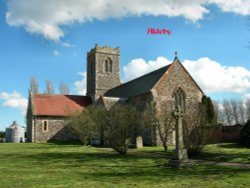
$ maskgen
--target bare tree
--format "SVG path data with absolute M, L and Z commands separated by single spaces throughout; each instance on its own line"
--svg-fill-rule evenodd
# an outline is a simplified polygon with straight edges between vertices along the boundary
M 220 104 L 216 101 L 213 101 L 213 104 L 215 112 L 217 118 L 217 122 L 224 122 L 225 120 L 224 113 L 222 109 Z
M 30 80 L 30 89 L 29 87 L 30 92 L 37 94 L 39 91 L 39 85 L 35 77 L 31 77 Z
M 242 100 L 240 100 L 238 105 L 239 119 L 239 123 L 241 124 L 245 124 L 246 120 L 245 115 L 246 117 L 246 110 L 244 106 L 244 101 Z
M 225 119 L 228 125 L 232 125 L 233 123 L 233 110 L 231 104 L 231 102 L 227 100 L 224 100 L 222 104 L 225 117 Z
M 236 124 L 240 123 L 239 122 L 239 117 L 238 106 L 239 104 L 237 100 L 233 99 L 232 98 L 230 102 L 231 104 L 232 112 L 232 116 L 233 120 L 235 123 Z
M 46 86 L 45 93 L 50 94 L 54 94 L 54 85 L 52 81 L 48 80 L 47 82 L 46 80 Z
M 65 95 L 70 93 L 70 91 L 67 85 L 67 84 L 62 81 L 60 84 L 59 88 L 60 94 L 65 94 Z
M 171 110 L 167 109 L 165 104 L 160 106 L 158 111 L 157 109 L 156 111 L 156 106 L 155 104 L 151 104 L 147 106 L 145 111 L 144 112 L 144 122 L 152 128 L 156 127 L 157 132 L 162 143 L 162 145 L 164 149 L 164 151 L 167 151 L 168 149 L 168 145 L 170 141 L 170 137 L 171 133 L 173 133 L 175 126 L 175 119 L 172 113 L 173 113 Z
M 250 99 L 248 99 L 248 101 L 247 99 L 245 103 L 246 107 L 246 117 L 248 121 L 250 118 Z

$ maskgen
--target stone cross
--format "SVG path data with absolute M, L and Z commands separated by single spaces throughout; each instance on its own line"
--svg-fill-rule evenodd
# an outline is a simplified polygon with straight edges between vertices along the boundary
M 182 120 L 182 119 L 185 115 L 185 114 L 180 106 L 177 106 L 176 110 L 174 111 L 174 115 L 176 119 L 176 149 L 177 147 L 180 148 L 184 148 L 183 135 Z
M 183 132 L 182 123 L 182 119 L 185 115 L 185 114 L 182 109 L 181 106 L 177 106 L 177 107 L 173 114 L 175 116 L 176 120 L 176 143 L 176 147 L 173 156 L 171 161 L 170 159 L 170 165 L 178 167 L 185 166 L 188 162 L 187 150 L 185 148 L 183 140 Z

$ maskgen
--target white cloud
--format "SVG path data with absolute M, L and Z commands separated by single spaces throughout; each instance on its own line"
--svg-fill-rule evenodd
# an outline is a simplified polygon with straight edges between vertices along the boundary
M 86 72 L 79 72 L 81 73 L 77 73 L 82 76 L 82 79 L 79 81 L 74 82 L 74 85 L 76 90 L 78 94 L 82 95 L 86 95 L 86 80 L 87 82 L 86 77 Z
M 242 93 L 246 91 L 246 90 L 250 88 L 250 71 L 244 68 L 245 67 L 235 66 L 223 66 L 217 62 L 209 59 L 208 57 L 204 57 L 199 59 L 195 61 L 186 60 L 182 63 L 185 67 L 190 73 L 204 91 L 208 93 L 215 92 L 231 92 Z
M 28 103 L 28 100 L 26 98 L 22 97 L 22 95 L 16 92 L 11 93 L 3 92 L 1 93 L 0 94 L 0 99 L 2 99 L 4 101 L 2 105 L 7 107 L 16 108 L 20 110 L 21 110 L 22 114 L 25 115 Z
M 159 57 L 154 61 L 150 61 L 146 62 L 144 59 L 138 58 L 140 59 L 135 59 L 133 60 L 125 66 L 123 68 L 124 76 L 124 80 L 125 82 L 133 79 L 160 68 L 169 64 L 173 62 L 163 57 Z
M 60 53 L 58 50 L 54 50 L 53 53 L 53 55 L 57 57 L 58 55 L 59 57 Z
M 147 15 L 160 16 L 175 17 L 180 16 L 194 23 L 204 18 L 204 15 L 208 14 L 209 10 L 205 7 L 210 4 L 216 4 L 223 12 L 231 12 L 242 15 L 250 15 L 250 4 L 249 0 L 192 0 L 188 1 L 178 0 L 135 0 L 131 1 L 117 0 L 97 0 L 93 2 L 92 0 L 75 0 L 73 1 L 65 0 L 7 0 L 8 9 L 6 16 L 7 23 L 12 26 L 23 26 L 27 32 L 33 33 L 41 35 L 47 39 L 55 41 L 59 41 L 64 37 L 65 32 L 62 27 L 76 22 L 81 23 L 97 20 L 104 20 L 110 18 L 120 18 L 130 16 L 138 16 Z M 71 44 L 65 43 L 61 43 L 66 46 L 71 46 Z
M 183 65 L 189 72 L 194 79 L 205 93 L 224 92 L 228 92 L 243 93 L 250 89 L 250 70 L 245 69 L 244 67 L 236 66 L 223 66 L 217 62 L 209 59 L 208 57 L 204 57 L 194 61 L 188 60 L 183 61 Z M 143 59 L 135 59 L 123 67 L 124 81 L 128 81 L 153 71 L 168 64 L 173 62 L 163 57 L 158 57 L 155 61 L 151 61 L 147 62 Z
M 222 11 L 227 12 L 231 12 L 237 14 L 247 16 L 245 15 L 250 15 L 250 1 L 248 0 L 209 0 L 206 2 L 211 3 L 213 3 L 217 5 Z
M 242 96 L 242 100 L 245 102 L 249 100 L 250 100 L 250 93 L 248 93 Z

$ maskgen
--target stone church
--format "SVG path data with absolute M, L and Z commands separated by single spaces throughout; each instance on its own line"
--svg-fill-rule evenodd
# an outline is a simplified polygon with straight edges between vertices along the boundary
M 68 117 L 73 113 L 79 113 L 90 104 L 101 104 L 108 109 L 112 108 L 117 102 L 121 101 L 144 108 L 149 102 L 154 102 L 157 110 L 161 110 L 163 105 L 165 110 L 166 109 L 172 112 L 177 105 L 184 109 L 186 114 L 192 114 L 195 109 L 198 109 L 193 107 L 199 105 L 204 94 L 198 85 L 184 67 L 176 56 L 171 64 L 123 84 L 120 82 L 120 49 L 106 46 L 102 47 L 97 45 L 87 53 L 87 96 L 64 95 L 34 94 L 30 93 L 27 111 L 27 140 L 31 142 L 45 142 L 53 140 L 64 141 L 77 139 L 68 126 Z M 148 145 L 161 145 L 157 129 L 153 129 L 144 133 L 143 138 L 143 144 Z

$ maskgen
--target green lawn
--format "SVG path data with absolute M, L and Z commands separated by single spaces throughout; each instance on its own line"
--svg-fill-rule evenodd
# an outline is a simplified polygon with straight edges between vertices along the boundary
M 242 147 L 235 143 L 224 143 L 220 144 L 214 144 L 208 145 L 205 147 L 203 152 L 201 156 L 199 156 L 199 158 L 208 160 L 212 160 L 222 162 L 230 162 L 239 163 L 250 164 L 250 148 L 246 148 Z
M 35 144 L 24 143 L 22 144 L 0 144 L 0 187 L 72 187 L 129 187 L 246 187 L 250 185 L 250 168 L 227 167 L 208 165 L 197 165 L 192 167 L 181 169 L 175 169 L 169 168 L 164 165 L 168 160 L 167 155 L 160 151 L 163 148 L 146 148 L 139 150 L 131 150 L 127 156 L 121 156 L 109 149 L 101 148 L 91 148 L 78 145 Z M 238 153 L 241 155 L 250 153 L 249 149 L 235 148 L 235 154 Z M 220 145 L 210 145 L 206 152 L 212 151 L 216 153 L 216 148 L 220 151 Z M 233 148 L 228 148 L 224 147 L 222 151 L 228 156 L 227 149 L 234 150 Z

